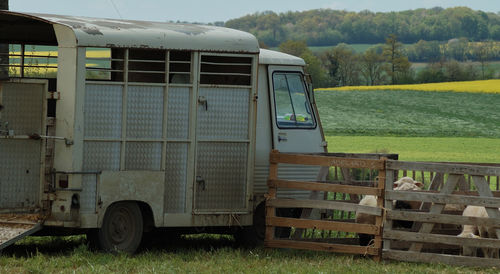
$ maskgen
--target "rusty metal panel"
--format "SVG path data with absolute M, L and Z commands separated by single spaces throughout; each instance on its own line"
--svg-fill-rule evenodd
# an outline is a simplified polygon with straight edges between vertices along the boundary
M 189 129 L 190 105 L 190 87 L 170 87 L 168 94 L 168 111 L 167 132 L 167 138 L 184 139 L 188 139 Z
M 239 209 L 245 209 L 246 203 L 245 199 L 246 195 L 248 143 L 199 143 L 197 150 L 197 175 L 205 182 L 195 184 L 196 191 L 195 209 L 200 211 L 209 210 L 232 211 Z
M 251 34 L 241 31 L 220 27 L 196 24 L 179 24 L 163 22 L 155 22 L 109 19 L 44 14 L 28 13 L 22 13 L 2 11 L 0 15 L 26 17 L 46 23 L 54 24 L 55 28 L 66 27 L 73 32 L 74 37 L 64 37 L 67 41 L 57 41 L 61 44 L 76 44 L 76 46 L 103 47 L 144 48 L 189 50 L 200 51 L 235 52 L 242 52 L 259 53 L 259 47 L 257 39 Z
M 182 143 L 168 143 L 166 150 L 167 155 L 166 162 L 165 191 L 165 213 L 184 213 L 185 211 L 187 180 L 187 176 L 188 172 L 187 168 L 188 162 L 188 144 Z
M 127 137 L 142 138 L 162 138 L 163 109 L 163 100 L 164 88 L 162 87 L 148 86 L 129 86 L 127 93 Z
M 122 99 L 123 87 L 116 85 L 105 85 L 87 84 L 85 92 L 84 117 L 84 133 L 86 138 L 121 138 L 122 130 Z

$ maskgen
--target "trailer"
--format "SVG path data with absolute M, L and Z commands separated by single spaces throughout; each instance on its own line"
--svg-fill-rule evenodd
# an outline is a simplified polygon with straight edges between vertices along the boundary
M 3 73 L 0 87 L 0 249 L 27 235 L 51 235 L 87 233 L 103 250 L 135 252 L 144 233 L 160 228 L 177 228 L 183 231 L 205 231 L 234 234 L 243 240 L 262 241 L 264 237 L 264 205 L 269 169 L 269 152 L 275 148 L 283 152 L 326 152 L 326 146 L 310 82 L 304 71 L 305 63 L 302 59 L 282 53 L 261 49 L 255 37 L 248 33 L 220 27 L 197 25 L 106 19 L 0 11 L 0 44 L 8 45 L 9 51 L 0 53 L 10 61 L 0 63 Z M 316 178 L 319 168 L 306 166 L 282 166 L 278 173 L 285 178 L 311 180 Z M 308 191 L 285 191 L 278 194 L 282 197 L 305 197 Z

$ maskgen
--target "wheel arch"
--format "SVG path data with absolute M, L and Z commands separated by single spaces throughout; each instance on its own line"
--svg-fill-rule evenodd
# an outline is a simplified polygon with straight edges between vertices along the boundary
M 144 230 L 146 231 L 150 230 L 155 227 L 158 227 L 155 222 L 155 215 L 151 206 L 147 202 L 139 200 L 122 200 L 118 201 L 115 201 L 109 204 L 101 210 L 99 215 L 98 218 L 98 228 L 101 228 L 105 218 L 107 210 L 113 205 L 119 203 L 126 203 L 128 202 L 135 203 L 138 205 L 141 212 L 144 225 Z

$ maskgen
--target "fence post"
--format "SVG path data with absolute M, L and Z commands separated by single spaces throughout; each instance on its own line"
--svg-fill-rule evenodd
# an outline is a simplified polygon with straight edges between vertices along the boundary
M 378 249 L 378 255 L 374 256 L 374 261 L 380 262 L 382 257 L 383 234 L 383 223 L 385 212 L 383 211 L 381 216 L 376 216 L 375 220 L 375 224 L 379 229 L 377 233 L 374 238 L 374 247 Z M 386 182 L 386 175 L 385 164 L 387 160 L 386 156 L 380 159 L 383 163 L 383 169 L 379 170 L 377 185 L 377 189 L 381 190 L 380 194 L 377 198 L 377 207 L 384 209 L 385 193 L 384 191 Z
M 268 220 L 274 218 L 276 215 L 276 209 L 268 205 L 267 200 L 274 199 L 276 198 L 276 186 L 268 182 L 268 196 L 266 199 L 266 228 L 265 241 L 268 242 L 274 240 L 275 230 L 275 226 L 270 226 Z M 280 152 L 277 150 L 273 150 L 270 154 L 270 164 L 269 177 L 269 181 L 276 180 L 278 172 L 278 163 L 274 159 L 273 155 L 274 155 Z

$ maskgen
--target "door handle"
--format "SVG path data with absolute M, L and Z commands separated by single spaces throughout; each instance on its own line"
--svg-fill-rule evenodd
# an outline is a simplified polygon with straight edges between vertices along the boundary
M 196 183 L 199 185 L 201 185 L 203 192 L 206 188 L 205 180 L 200 176 L 196 176 Z
M 282 142 L 283 140 L 283 142 L 287 141 L 287 134 L 285 133 L 278 133 L 278 142 Z
M 207 97 L 201 96 L 198 97 L 198 102 L 200 105 L 204 105 L 205 106 L 205 110 L 208 111 L 208 102 L 206 98 Z

